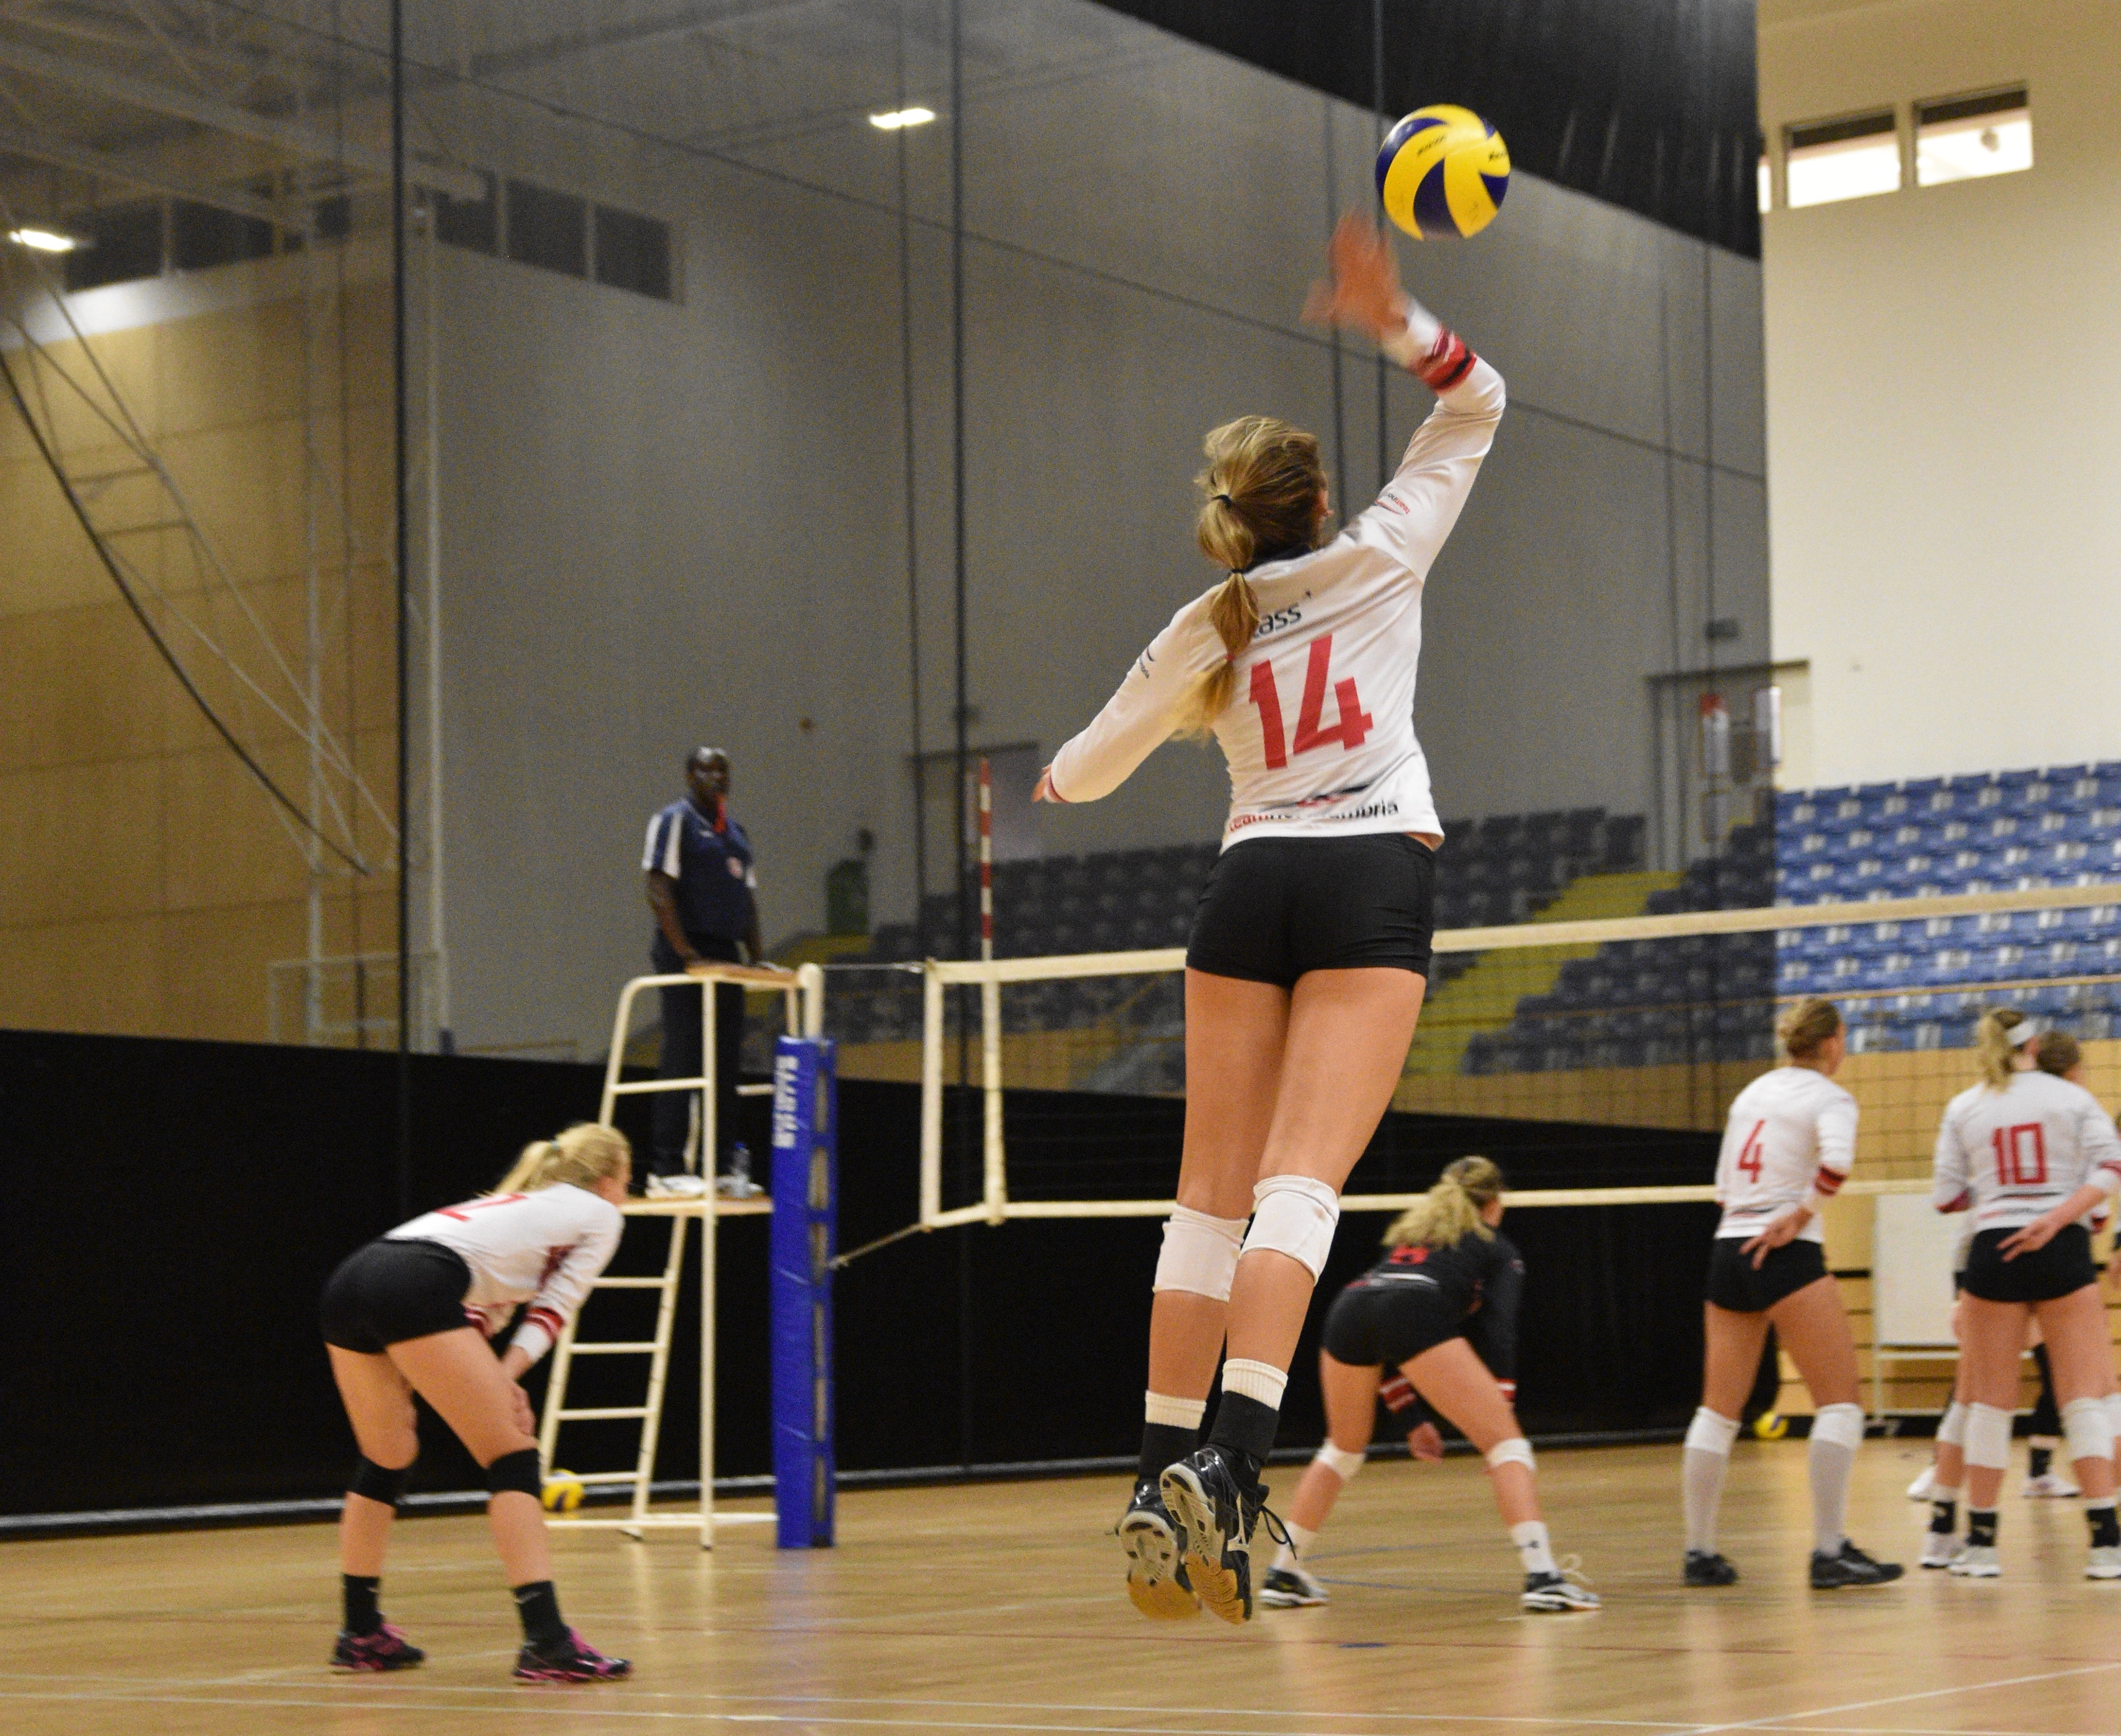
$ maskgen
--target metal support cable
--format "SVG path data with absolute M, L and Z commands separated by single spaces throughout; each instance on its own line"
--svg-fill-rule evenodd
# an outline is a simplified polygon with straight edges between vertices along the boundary
M 150 617 L 100 533 L 58 458 L 31 413 L 11 366 L 0 360 L 0 379 L 4 379 L 9 396 L 42 460 L 57 483 L 105 571 L 154 647 L 198 710 L 269 797 L 307 833 L 313 836 L 357 873 L 365 876 L 372 871 L 367 864 L 325 834 L 249 753 L 203 695 Z

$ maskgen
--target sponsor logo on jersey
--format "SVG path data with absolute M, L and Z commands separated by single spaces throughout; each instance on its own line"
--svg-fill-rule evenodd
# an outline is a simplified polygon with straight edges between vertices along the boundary
M 1401 516 L 1410 516 L 1410 507 L 1388 488 L 1378 497 L 1378 504 Z
M 1303 618 L 1300 604 L 1284 609 L 1270 612 L 1260 618 L 1253 636 L 1255 641 L 1299 623 Z

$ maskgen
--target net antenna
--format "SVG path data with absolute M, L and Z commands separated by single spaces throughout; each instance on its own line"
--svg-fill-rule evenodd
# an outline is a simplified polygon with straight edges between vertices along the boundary
M 923 970 L 920 1198 L 918 1221 L 873 1247 L 916 1231 L 1018 1220 L 1160 1216 L 1173 1209 L 1172 1199 L 1029 1200 L 1010 1197 L 1002 1113 L 1004 1086 L 1000 1008 L 1001 986 L 1073 979 L 1173 973 L 1185 968 L 1183 948 L 996 959 L 992 955 L 987 791 L 983 765 L 981 786 L 982 949 L 978 960 L 927 960 Z M 1438 955 L 1592 948 L 1615 942 L 1679 941 L 1701 936 L 1778 934 L 1814 928 L 1928 922 L 1945 919 L 2111 906 L 2121 901 L 2121 889 L 2086 875 L 2077 884 L 1979 893 L 1513 925 L 1438 931 L 1433 942 Z M 943 1201 L 944 1080 L 946 990 L 972 984 L 981 987 L 985 1110 L 982 1197 L 975 1203 L 945 1209 Z M 1513 1189 L 1508 1196 L 1512 1208 L 1704 1202 L 1714 1199 L 1713 1186 L 1691 1185 Z M 1928 1178 L 1904 1175 L 1853 1180 L 1841 1191 L 1844 1197 L 1927 1192 Z M 1344 1212 L 1397 1212 L 1423 1197 L 1418 1192 L 1345 1195 Z M 1997 995 L 2037 986 L 1988 982 L 1979 987 Z M 841 1265 L 869 1248 L 841 1256 Z

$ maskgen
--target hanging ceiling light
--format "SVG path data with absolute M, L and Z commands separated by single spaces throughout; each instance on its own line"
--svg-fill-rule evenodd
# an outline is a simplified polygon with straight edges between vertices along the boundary
M 907 108 L 869 114 L 869 119 L 871 125 L 883 130 L 897 130 L 928 124 L 936 118 L 935 111 L 924 106 L 911 106 Z
M 77 250 L 86 244 L 78 237 L 60 231 L 31 226 L 25 226 L 7 231 L 7 240 L 17 245 L 39 251 L 62 254 Z

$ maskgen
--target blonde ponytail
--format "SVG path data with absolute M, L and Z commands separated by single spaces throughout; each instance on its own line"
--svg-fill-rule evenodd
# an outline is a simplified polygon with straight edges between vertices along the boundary
M 500 1193 L 524 1193 L 562 1183 L 590 1189 L 597 1182 L 631 1172 L 631 1149 L 627 1136 L 612 1127 L 594 1122 L 576 1122 L 565 1129 L 554 1139 L 534 1141 L 527 1145 L 494 1191 Z
M 1234 660 L 1249 646 L 1261 614 L 1247 572 L 1264 557 L 1314 547 L 1322 517 L 1319 498 L 1326 483 L 1316 437 L 1274 417 L 1247 416 L 1210 431 L 1203 442 L 1208 466 L 1196 480 L 1205 495 L 1196 520 L 1196 543 L 1228 576 L 1209 599 L 1209 615 L 1224 649 L 1224 660 L 1199 678 L 1182 714 L 1180 734 L 1204 735 L 1236 696 Z
M 1992 1090 L 2000 1091 L 2007 1088 L 2013 1069 L 2012 1062 L 2016 1046 L 2010 1034 L 2025 1023 L 2026 1015 L 2015 1008 L 1993 1008 L 1983 1013 L 1976 1025 L 1975 1044 L 1985 1083 Z
M 1387 1247 L 1419 1245 L 1438 1247 L 1452 1246 L 1469 1234 L 1490 1239 L 1494 1232 L 1480 1215 L 1482 1209 L 1503 1196 L 1503 1184 L 1500 1169 L 1485 1155 L 1464 1157 L 1448 1165 L 1423 1200 L 1394 1220 L 1382 1240 Z

